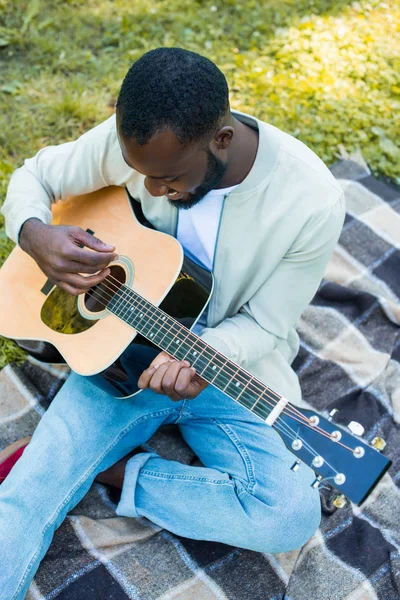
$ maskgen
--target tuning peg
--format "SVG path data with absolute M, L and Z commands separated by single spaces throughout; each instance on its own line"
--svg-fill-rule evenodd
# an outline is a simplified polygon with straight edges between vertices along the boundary
M 347 426 L 350 431 L 355 435 L 359 436 L 360 437 L 364 434 L 365 430 L 363 426 L 359 423 L 355 421 L 351 421 Z
M 380 437 L 376 437 L 372 440 L 371 444 L 375 449 L 379 451 L 383 451 L 384 450 L 386 446 L 386 442 L 381 438 Z
M 337 508 L 343 508 L 347 503 L 345 496 L 342 494 L 336 496 L 333 501 L 333 505 Z
M 296 471 L 299 469 L 301 462 L 302 461 L 296 460 L 292 466 L 291 465 L 291 470 L 295 472 Z
M 339 411 L 340 410 L 335 408 L 331 410 L 329 414 L 328 421 L 332 421 L 333 419 Z
M 322 480 L 322 476 L 317 476 L 316 478 L 311 485 L 311 487 L 316 488 L 318 488 Z

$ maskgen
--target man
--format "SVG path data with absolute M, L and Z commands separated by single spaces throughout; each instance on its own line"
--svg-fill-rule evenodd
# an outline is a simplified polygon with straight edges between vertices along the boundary
M 214 271 L 215 287 L 208 311 L 196 331 L 207 342 L 291 400 L 301 401 L 298 379 L 290 366 L 300 347 L 294 325 L 316 291 L 343 224 L 344 200 L 342 191 L 324 164 L 302 143 L 266 123 L 229 109 L 227 80 L 210 60 L 179 48 L 161 48 L 143 55 L 126 74 L 117 103 L 116 114 L 75 141 L 43 149 L 13 175 L 3 209 L 8 235 L 30 254 L 49 278 L 71 294 L 80 294 L 107 277 L 109 264 L 118 254 L 112 240 L 98 240 L 76 227 L 51 226 L 51 201 L 113 185 L 125 186 L 140 204 L 146 217 L 158 229 L 177 237 L 189 255 Z M 123 489 L 116 514 L 131 517 L 143 516 L 174 533 L 195 539 L 214 540 L 262 552 L 282 552 L 302 546 L 316 530 L 320 519 L 319 494 L 311 485 L 314 475 L 305 464 L 295 473 L 290 468 L 294 459 L 275 430 L 200 378 L 187 362 L 175 361 L 162 351 L 139 379 L 143 392 L 122 402 L 95 388 L 87 379 L 72 372 L 43 417 L 25 451 L 0 487 L 0 538 L 2 542 L 0 600 L 22 599 L 55 531 L 69 510 L 85 495 L 95 478 Z M 131 453 L 165 423 L 176 423 L 204 466 L 194 467 L 164 459 L 152 452 Z

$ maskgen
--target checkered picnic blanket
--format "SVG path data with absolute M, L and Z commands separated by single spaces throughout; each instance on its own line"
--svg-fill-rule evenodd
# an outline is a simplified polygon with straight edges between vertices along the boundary
M 386 453 L 394 465 L 361 508 L 349 504 L 339 511 L 332 505 L 333 493 L 328 489 L 321 490 L 323 517 L 319 530 L 301 550 L 288 553 L 269 555 L 239 549 L 221 544 L 184 539 L 163 530 L 146 520 L 115 517 L 118 492 L 96 483 L 60 527 L 27 595 L 27 599 L 92 600 L 214 600 L 219 599 L 242 600 L 367 600 L 394 600 L 400 598 L 400 471 L 400 334 L 400 191 L 372 177 L 366 165 L 360 158 L 351 160 L 341 160 L 332 169 L 346 191 L 348 212 L 342 234 L 319 291 L 299 322 L 301 349 L 294 365 L 300 377 L 305 405 L 324 413 L 338 407 L 338 423 L 345 424 L 355 419 L 365 425 L 367 441 L 378 435 L 387 441 Z M 8 365 L 0 374 L 0 446 L 4 447 L 16 439 L 30 434 L 68 374 L 67 367 L 43 366 L 29 358 L 22 367 Z M 157 433 L 149 444 L 163 456 L 190 462 L 194 457 L 173 426 Z

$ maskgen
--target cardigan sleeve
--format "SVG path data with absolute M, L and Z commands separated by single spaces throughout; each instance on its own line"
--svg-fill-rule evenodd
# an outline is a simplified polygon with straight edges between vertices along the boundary
M 24 165 L 15 171 L 10 180 L 5 202 L 1 210 L 5 218 L 7 236 L 17 243 L 21 226 L 28 218 L 36 217 L 49 225 L 52 219 L 51 208 L 52 202 L 72 196 L 88 193 L 110 185 L 124 185 L 133 171 L 123 159 L 116 134 L 115 115 L 108 119 L 84 134 L 76 140 L 55 146 L 49 146 L 42 149 L 33 157 L 25 160 Z
M 292 245 L 289 251 L 269 277 L 246 304 L 233 316 L 225 319 L 216 327 L 203 329 L 199 337 L 223 354 L 243 367 L 255 362 L 275 349 L 279 340 L 286 340 L 303 312 L 317 291 L 334 248 L 339 238 L 345 215 L 345 199 L 343 193 L 331 207 L 313 216 Z

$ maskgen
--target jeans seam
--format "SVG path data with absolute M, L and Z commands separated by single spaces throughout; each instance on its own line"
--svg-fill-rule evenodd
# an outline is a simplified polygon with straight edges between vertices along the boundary
M 176 409 L 165 409 L 161 411 L 156 411 L 147 415 L 142 416 L 134 421 L 128 426 L 115 438 L 113 442 L 102 455 L 99 460 L 92 464 L 91 468 L 87 470 L 66 498 L 57 509 L 44 528 L 42 532 L 41 542 L 25 570 L 24 574 L 16 591 L 14 597 L 15 598 L 22 588 L 28 575 L 30 569 L 34 563 L 41 549 L 43 542 L 45 533 L 57 519 L 62 510 L 74 495 L 93 472 L 96 466 L 101 463 L 104 458 L 109 454 L 116 445 L 135 425 L 154 417 L 173 413 L 177 410 Z
M 245 465 L 246 473 L 248 481 L 246 482 L 242 482 L 242 485 L 245 490 L 251 494 L 253 491 L 256 484 L 256 480 L 254 474 L 253 466 L 249 455 L 244 445 L 237 436 L 231 428 L 226 424 L 221 422 L 216 419 L 213 419 L 214 423 L 218 425 L 225 433 L 229 438 L 236 448 L 243 461 Z
M 180 408 L 178 416 L 175 422 L 177 424 L 182 418 L 186 418 L 191 416 L 191 415 L 190 411 L 186 408 L 188 403 L 188 399 L 184 399 Z
M 140 475 L 147 475 L 153 477 L 157 477 L 167 479 L 176 479 L 192 481 L 208 483 L 217 484 L 223 484 L 232 486 L 232 481 L 224 479 L 219 480 L 217 479 L 212 479 L 205 477 L 200 477 L 183 475 L 175 474 L 162 473 L 142 468 L 140 471 Z

